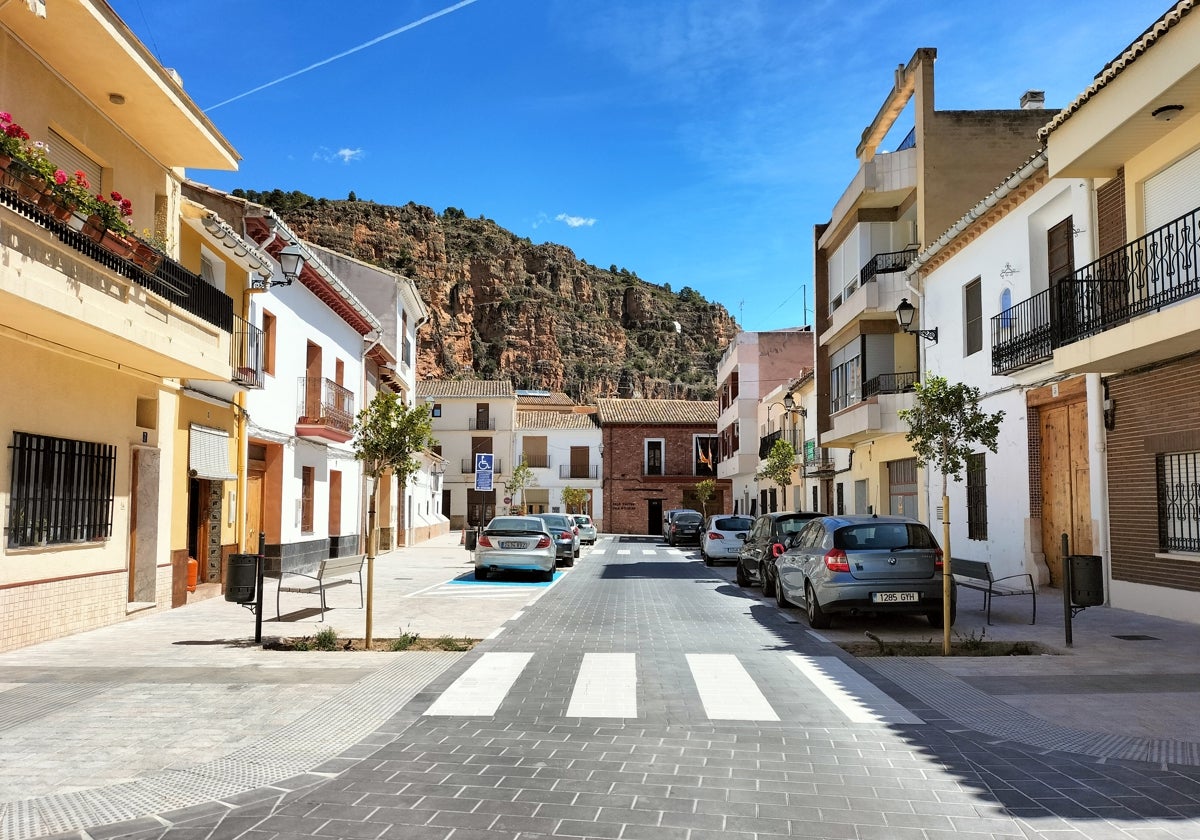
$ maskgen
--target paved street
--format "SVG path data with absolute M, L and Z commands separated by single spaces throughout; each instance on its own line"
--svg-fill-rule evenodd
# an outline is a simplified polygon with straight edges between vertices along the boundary
M 476 838 L 837 838 L 1200 838 L 1197 628 L 1094 609 L 1076 619 L 1078 654 L 998 660 L 853 659 L 828 640 L 862 637 L 863 628 L 923 639 L 935 634 L 922 622 L 854 620 L 816 635 L 796 609 L 782 610 L 731 583 L 731 567 L 706 568 L 690 549 L 673 549 L 648 538 L 606 538 L 548 587 L 472 590 L 477 596 L 440 595 L 465 568 L 465 553 L 443 540 L 441 566 L 431 560 L 394 575 L 404 558 L 382 562 L 383 579 L 407 578 L 404 601 L 439 597 L 470 613 L 475 627 L 496 626 L 470 654 L 273 654 L 245 646 L 212 646 L 189 670 L 158 677 L 161 695 L 145 697 L 110 688 L 154 679 L 154 648 L 138 662 L 79 662 L 80 638 L 0 657 L 0 678 L 9 701 L 0 740 L 8 768 L 0 778 L 4 836 L 280 838 L 310 836 L 472 840 Z M 127 778 L 54 780 L 45 742 L 55 733 L 87 753 L 87 715 L 139 729 L 148 722 L 161 750 L 189 740 L 168 734 L 188 713 L 179 701 L 202 703 L 210 737 L 228 742 L 156 770 L 145 762 Z M 1004 605 L 987 638 L 1061 639 L 1061 619 L 1043 596 L 1035 628 L 1020 604 Z M 1113 637 L 1123 620 L 1165 646 L 1137 648 Z M 35 660 L 47 668 L 93 668 L 76 680 L 32 679 Z M 46 762 L 46 774 L 23 776 L 10 765 L 20 738 L 27 762 Z M 960 604 L 959 632 L 978 632 L 972 600 Z M 55 693 L 62 710 L 50 716 L 29 686 Z M 105 694 L 107 707 L 72 706 L 74 693 Z M 223 716 L 205 682 L 220 681 L 230 710 Z M 244 710 L 267 738 L 225 720 Z M 223 671 L 230 657 L 241 658 L 240 683 Z M 1151 712 L 1145 724 L 1130 709 L 1131 697 Z M 122 760 L 109 757 L 97 772 L 115 772 Z M 328 621 L 350 620 L 355 611 L 335 610 Z M 140 673 L 104 673 L 113 663 Z M 300 697 L 324 684 L 319 701 Z M 439 627 L 454 623 L 443 608 Z

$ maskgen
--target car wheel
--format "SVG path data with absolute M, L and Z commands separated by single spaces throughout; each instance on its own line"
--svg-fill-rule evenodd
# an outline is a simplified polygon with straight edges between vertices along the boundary
M 577 559 L 579 558 L 581 553 L 581 549 L 576 549 L 573 554 L 573 556 L 572 560 Z M 570 562 L 568 565 L 572 565 Z
M 806 615 L 811 627 L 815 629 L 826 629 L 830 627 L 832 622 L 831 617 L 824 612 L 817 601 L 811 585 L 806 584 L 805 592 L 806 600 Z
M 546 571 L 541 572 L 541 580 L 544 582 L 548 582 L 552 581 L 555 573 L 555 569 L 551 569 Z
M 488 570 L 485 568 L 476 567 L 474 571 L 474 576 L 476 580 L 486 580 L 488 577 Z
M 575 557 L 565 559 L 562 565 L 569 568 L 574 566 Z
M 776 604 L 781 608 L 792 606 L 786 596 L 780 579 L 776 581 L 775 590 Z
M 749 587 L 751 584 L 748 578 L 745 574 L 744 569 L 739 558 L 736 564 L 735 580 L 738 586 L 745 588 Z
M 713 559 L 709 556 L 701 548 L 701 553 L 703 561 L 706 566 L 713 566 Z
M 673 536 L 669 536 L 667 541 L 669 546 L 674 547 L 675 545 L 675 540 Z
M 941 628 L 945 625 L 943 621 L 944 615 L 943 610 L 940 606 L 938 609 L 927 612 L 926 617 L 932 627 L 937 628 Z M 956 619 L 956 603 L 952 602 L 950 612 L 950 623 L 952 627 Z
M 762 583 L 762 593 L 764 598 L 769 598 L 775 596 L 775 584 L 773 579 L 764 568 L 760 567 L 760 572 L 759 576 Z

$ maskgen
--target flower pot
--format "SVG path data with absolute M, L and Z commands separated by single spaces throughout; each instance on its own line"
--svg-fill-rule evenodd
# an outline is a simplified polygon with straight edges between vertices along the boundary
M 80 231 L 84 236 L 99 244 L 103 238 L 106 229 L 100 217 L 95 215 L 90 215 L 84 222 Z
M 8 176 L 13 180 L 15 189 L 20 197 L 35 204 L 45 191 L 47 186 L 46 180 L 37 175 L 36 171 L 20 160 L 12 160 L 7 169 Z
M 16 184 L 8 172 L 9 167 L 13 161 L 12 156 L 4 153 L 0 153 L 0 186 L 13 188 Z
M 156 272 L 164 257 L 163 253 L 146 243 L 134 238 L 133 243 L 133 252 L 130 259 L 146 272 L 152 274 Z
M 105 229 L 100 240 L 100 245 L 116 255 L 127 259 L 132 255 L 134 248 L 132 244 L 123 236 L 111 230 Z
M 38 207 L 61 222 L 66 222 L 70 220 L 76 207 L 73 203 L 69 203 L 52 191 L 47 191 L 38 198 Z

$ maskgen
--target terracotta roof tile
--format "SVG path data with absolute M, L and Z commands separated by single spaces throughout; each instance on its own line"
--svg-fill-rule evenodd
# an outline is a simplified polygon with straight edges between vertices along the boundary
M 570 398 L 565 392 L 549 392 L 541 391 L 537 392 L 517 391 L 517 397 L 520 405 L 537 406 L 556 406 L 571 407 L 576 405 L 575 401 Z
M 718 414 L 716 401 L 657 400 L 605 398 L 598 400 L 598 417 L 601 425 L 637 424 L 658 425 L 696 425 L 715 426 Z
M 523 430 L 596 430 L 598 427 L 593 414 L 580 414 L 569 412 L 555 411 L 517 410 L 516 429 Z
M 417 398 L 422 399 L 426 397 L 445 398 L 461 397 L 466 398 L 516 398 L 516 393 L 510 381 L 490 380 L 426 380 L 416 383 Z

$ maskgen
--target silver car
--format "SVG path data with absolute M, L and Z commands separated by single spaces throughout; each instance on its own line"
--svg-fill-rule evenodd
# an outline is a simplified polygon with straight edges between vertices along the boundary
M 591 545 L 595 543 L 597 538 L 597 530 L 590 516 L 584 515 L 571 515 L 577 526 L 581 543 Z
M 714 562 L 729 560 L 736 561 L 747 535 L 754 521 L 752 517 L 732 514 L 720 514 L 709 517 L 701 537 L 701 554 L 705 564 L 711 566 Z
M 891 613 L 923 613 L 934 627 L 943 626 L 943 554 L 935 538 L 924 524 L 903 516 L 823 516 L 810 521 L 775 561 L 778 580 L 775 592 L 778 605 L 804 604 L 809 622 L 813 628 L 828 628 L 834 614 Z M 952 587 L 950 622 L 954 622 L 956 590 Z
M 579 531 L 572 516 L 559 513 L 543 513 L 534 515 L 546 524 L 557 547 L 557 555 L 563 562 L 564 566 L 571 567 L 580 554 L 580 540 Z
M 547 525 L 540 518 L 529 516 L 501 516 L 493 518 L 478 536 L 474 552 L 475 579 L 486 580 L 490 572 L 508 570 L 531 571 L 538 572 L 543 580 L 549 581 L 553 579 L 556 563 L 556 546 Z

